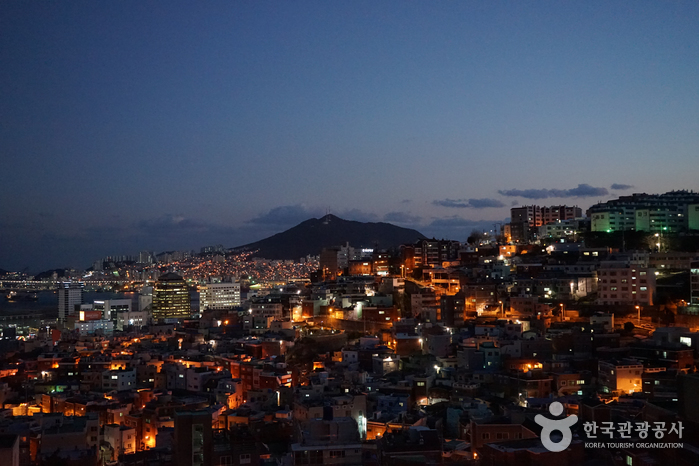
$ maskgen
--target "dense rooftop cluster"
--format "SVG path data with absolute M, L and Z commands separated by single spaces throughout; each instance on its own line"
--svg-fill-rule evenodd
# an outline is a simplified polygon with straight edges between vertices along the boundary
M 627 251 L 569 241 L 502 242 L 502 238 L 474 235 L 468 243 L 430 239 L 353 258 L 349 247 L 323 248 L 318 259 L 298 263 L 252 259 L 249 254 L 225 255 L 218 252 L 170 261 L 155 284 L 132 280 L 140 292 L 136 299 L 82 302 L 82 286 L 64 286 L 58 290 L 62 318 L 35 328 L 5 326 L 0 344 L 0 454 L 14 454 L 22 464 L 294 465 L 511 464 L 652 464 L 663 460 L 695 465 L 699 459 L 699 416 L 694 399 L 699 383 L 696 368 L 699 344 L 699 263 L 695 253 L 656 248 Z M 560 403 L 564 416 L 577 415 L 570 444 L 558 453 L 544 446 L 540 416 L 550 417 Z M 655 449 L 633 447 L 646 438 L 675 446 Z M 616 447 L 594 447 L 592 442 L 625 441 Z M 155 263 L 142 269 L 161 270 Z

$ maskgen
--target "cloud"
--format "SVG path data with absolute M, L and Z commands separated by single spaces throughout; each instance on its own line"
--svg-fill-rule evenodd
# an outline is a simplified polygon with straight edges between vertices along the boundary
M 303 205 L 299 204 L 293 205 L 280 206 L 273 208 L 266 213 L 248 221 L 248 223 L 256 225 L 273 226 L 292 226 L 302 222 L 311 218 L 321 217 L 324 213 L 318 209 L 310 209 Z
M 492 231 L 499 230 L 498 224 L 503 224 L 507 222 L 503 220 L 474 220 L 456 216 L 435 218 L 427 225 L 418 230 L 429 237 L 452 239 L 464 242 L 473 230 L 484 231 Z
M 405 199 L 399 202 L 402 204 L 407 204 L 412 202 L 412 200 L 410 199 Z
M 566 189 L 529 189 L 521 190 L 517 189 L 507 190 L 499 190 L 498 193 L 504 196 L 513 197 L 517 196 L 529 199 L 563 198 L 580 197 L 591 197 L 609 195 L 607 188 L 598 187 L 594 187 L 587 184 L 579 184 L 576 188 Z
M 496 199 L 483 198 L 479 199 L 450 199 L 446 199 L 433 201 L 434 205 L 451 208 L 472 208 L 476 209 L 505 207 L 504 203 Z
M 451 208 L 466 208 L 470 207 L 465 200 L 443 199 L 445 200 L 437 200 L 433 201 L 433 204 L 436 205 Z
M 623 184 L 617 183 L 613 183 L 610 188 L 613 190 L 626 190 L 634 188 L 634 186 L 632 185 Z
M 462 218 L 457 216 L 451 216 L 453 217 L 438 218 L 433 220 L 427 227 L 447 227 L 451 228 L 458 227 L 465 227 L 473 225 L 477 222 L 472 220 Z
M 350 209 L 346 210 L 337 212 L 330 212 L 343 219 L 347 220 L 351 220 L 363 222 L 375 222 L 379 220 L 379 218 L 375 213 L 365 212 L 359 209 Z
M 402 224 L 417 224 L 421 221 L 421 217 L 409 214 L 410 213 L 397 211 L 395 212 L 390 212 L 384 215 L 383 220 L 387 222 L 392 222 Z
M 496 208 L 503 207 L 506 205 L 499 200 L 495 199 L 485 198 L 480 199 L 470 199 L 468 200 L 471 207 L 476 209 L 489 208 Z

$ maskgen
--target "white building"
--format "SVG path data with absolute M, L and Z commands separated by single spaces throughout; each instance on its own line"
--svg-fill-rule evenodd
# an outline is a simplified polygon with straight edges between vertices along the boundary
M 103 334 L 112 334 L 114 331 L 114 325 L 112 321 L 104 319 L 94 320 L 79 321 L 75 322 L 75 329 L 79 331 L 81 335 L 85 335 L 94 334 L 97 330 L 101 330 Z
M 123 425 L 115 424 L 110 424 L 104 426 L 104 441 L 108 443 L 112 448 L 113 451 L 111 461 L 117 461 L 120 455 L 135 453 L 136 449 L 136 432 L 134 428 Z
M 84 283 L 80 282 L 61 282 L 58 287 L 58 310 L 59 322 L 65 322 L 68 316 L 76 314 L 75 306 L 83 304 Z
M 116 317 L 116 324 L 115 328 L 119 331 L 123 331 L 125 327 L 134 326 L 139 328 L 149 324 L 150 316 L 147 311 L 135 311 L 131 311 L 123 312 L 119 312 Z
M 207 283 L 200 287 L 200 310 L 212 309 L 230 309 L 241 304 L 240 283 Z
M 107 370 L 102 373 L 102 387 L 104 391 L 110 391 L 114 390 L 119 391 L 129 390 L 136 387 L 136 369 L 122 370 Z

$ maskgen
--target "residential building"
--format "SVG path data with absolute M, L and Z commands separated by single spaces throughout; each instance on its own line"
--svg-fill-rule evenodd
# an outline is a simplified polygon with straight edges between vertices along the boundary
M 635 261 L 614 260 L 602 262 L 598 271 L 599 282 L 597 304 L 606 305 L 653 305 L 656 286 L 655 269 L 638 265 Z
M 591 206 L 587 213 L 591 220 L 591 231 L 607 232 L 635 230 L 654 233 L 686 231 L 699 229 L 699 194 L 692 191 L 673 191 L 662 194 L 652 194 L 638 193 Z

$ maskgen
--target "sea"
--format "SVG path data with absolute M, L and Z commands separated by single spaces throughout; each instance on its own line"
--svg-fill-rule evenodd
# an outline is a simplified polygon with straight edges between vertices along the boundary
M 36 293 L 38 298 L 36 301 L 10 301 L 6 300 L 4 294 L 0 298 L 0 315 L 15 314 L 36 313 L 49 314 L 53 313 L 57 314 L 58 308 L 58 291 L 40 291 Z M 84 304 L 91 304 L 96 300 L 131 299 L 133 303 L 131 308 L 138 309 L 138 292 L 84 292 Z

